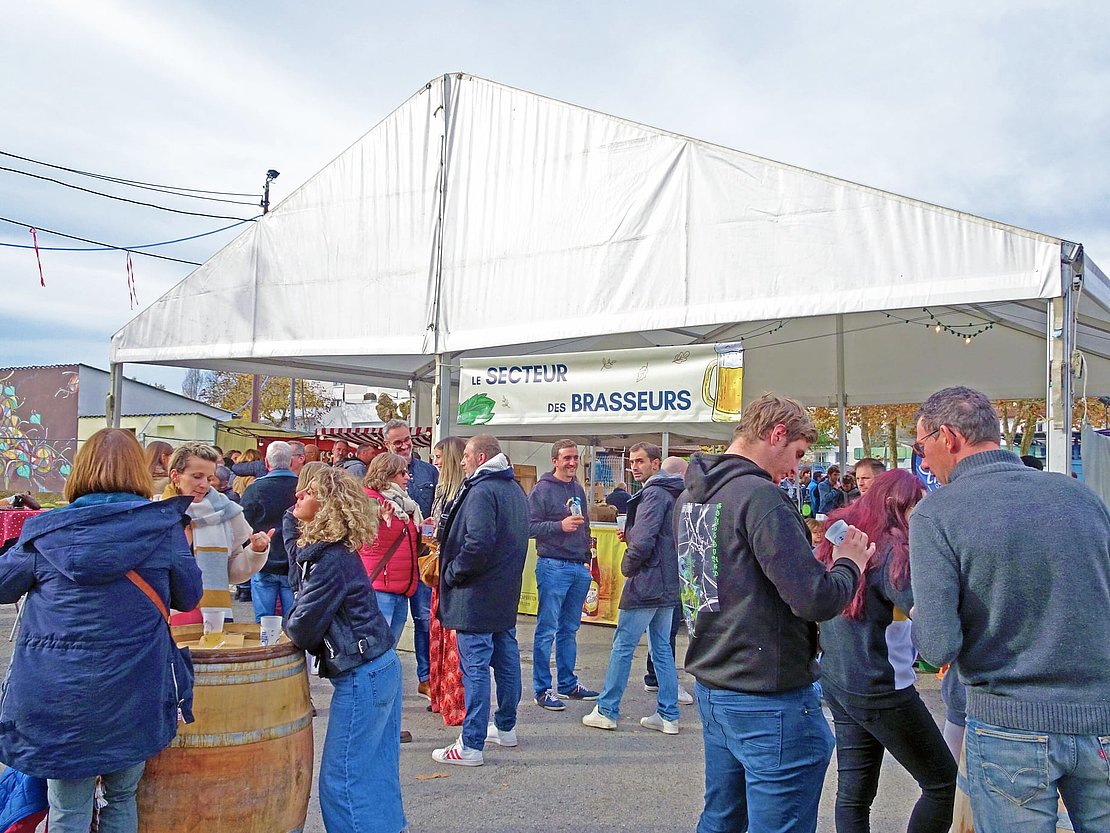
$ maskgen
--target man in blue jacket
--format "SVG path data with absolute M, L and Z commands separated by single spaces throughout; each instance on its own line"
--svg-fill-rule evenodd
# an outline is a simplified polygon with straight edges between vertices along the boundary
M 435 466 L 419 459 L 413 453 L 413 443 L 409 426 L 404 420 L 394 419 L 386 423 L 383 429 L 386 446 L 388 450 L 401 456 L 408 462 L 410 478 L 407 487 L 407 493 L 419 506 L 424 518 L 430 518 L 439 473 Z M 418 693 L 429 698 L 431 588 L 419 581 L 416 591 L 410 598 L 410 608 L 414 629 L 414 650 L 416 657 L 418 685 Z
M 513 469 L 493 435 L 471 437 L 464 449 L 462 462 L 466 477 L 438 532 L 441 566 L 438 615 L 445 629 L 456 631 L 460 668 L 463 679 L 466 709 L 461 736 L 450 746 L 432 751 L 436 762 L 466 766 L 483 765 L 483 748 L 487 741 L 505 747 L 518 746 L 515 727 L 521 691 L 520 655 L 515 630 L 517 609 L 528 542 L 528 510 L 524 493 L 515 481 Z M 496 683 L 498 705 L 493 722 L 489 722 L 491 666 Z
M 537 554 L 536 575 L 538 595 L 538 609 L 533 648 L 533 684 L 536 705 L 551 711 L 560 711 L 566 708 L 560 699 L 596 700 L 599 694 L 581 685 L 574 672 L 577 648 L 576 635 L 580 626 L 582 610 L 591 581 L 588 565 L 591 555 L 590 524 L 585 514 L 586 500 L 583 488 L 576 480 L 580 457 L 576 442 L 563 438 L 552 445 L 553 471 L 543 474 L 529 495 L 530 517 L 530 536 L 536 540 Z M 554 641 L 557 672 L 557 695 L 552 689 L 550 661 Z
M 658 712 L 640 720 L 641 726 L 668 734 L 678 734 L 678 689 L 677 674 L 669 640 L 674 611 L 679 599 L 678 563 L 672 521 L 674 505 L 684 486 L 682 477 L 661 472 L 662 453 L 657 445 L 636 442 L 630 449 L 629 459 L 634 478 L 643 484 L 642 490 L 630 500 L 625 535 L 627 546 L 621 565 L 626 580 L 620 599 L 620 611 L 604 685 L 594 710 L 582 718 L 583 725 L 610 730 L 617 728 L 621 700 L 630 674 L 633 652 L 647 630 L 658 688 Z

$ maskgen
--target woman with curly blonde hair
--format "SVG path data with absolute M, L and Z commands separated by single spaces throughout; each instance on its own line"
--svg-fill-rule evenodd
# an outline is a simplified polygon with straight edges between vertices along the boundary
M 305 489 L 298 492 L 296 505 L 284 516 L 283 533 L 293 568 L 291 580 L 297 599 L 284 627 L 293 643 L 314 655 L 320 675 L 329 679 L 334 688 L 319 774 L 319 796 L 325 829 L 331 833 L 359 830 L 371 833 L 398 833 L 406 828 L 399 778 L 399 738 L 401 718 L 401 673 L 392 635 L 377 605 L 370 580 L 356 551 L 372 543 L 377 533 L 377 516 L 360 484 L 344 471 L 324 466 L 313 473 Z

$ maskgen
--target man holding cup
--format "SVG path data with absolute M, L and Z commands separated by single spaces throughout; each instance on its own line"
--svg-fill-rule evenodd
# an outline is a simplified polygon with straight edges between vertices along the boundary
M 543 474 L 529 495 L 530 517 L 530 536 L 536 540 L 537 556 L 536 570 L 538 606 L 533 649 L 533 685 L 536 705 L 551 711 L 565 710 L 564 699 L 584 701 L 597 699 L 599 693 L 582 686 L 574 673 L 577 649 L 576 635 L 581 623 L 582 608 L 590 587 L 591 575 L 588 566 L 591 556 L 591 538 L 589 521 L 584 512 L 586 498 L 584 490 L 576 478 L 580 457 L 576 442 L 563 438 L 552 445 L 552 471 Z M 554 642 L 557 672 L 557 693 L 553 690 L 550 663 Z

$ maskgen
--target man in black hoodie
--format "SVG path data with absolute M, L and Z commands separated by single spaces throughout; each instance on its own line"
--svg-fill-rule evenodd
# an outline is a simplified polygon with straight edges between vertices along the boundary
M 833 737 L 821 712 L 817 659 L 818 639 L 816 622 L 836 616 L 851 600 L 862 569 L 873 551 L 863 533 L 851 527 L 830 570 L 813 557 L 807 529 L 796 506 L 776 484 L 795 468 L 817 435 L 811 418 L 799 403 L 770 393 L 745 406 L 731 446 L 721 455 L 694 454 L 686 476 L 687 487 L 677 503 L 674 519 L 684 610 L 692 635 L 684 666 L 697 680 L 696 695 L 704 733 L 706 792 L 698 833 L 752 829 L 814 833 L 823 778 L 833 749 Z

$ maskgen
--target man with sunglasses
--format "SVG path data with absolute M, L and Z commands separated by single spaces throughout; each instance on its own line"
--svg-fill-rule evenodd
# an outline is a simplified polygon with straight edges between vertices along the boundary
M 911 581 L 915 603 L 913 633 L 920 655 L 933 664 L 954 663 L 967 690 L 965 752 L 975 829 L 980 833 L 1056 831 L 1057 797 L 1062 796 L 1076 830 L 1110 830 L 1110 792 L 1107 785 L 1107 756 L 1110 750 L 1110 511 L 1094 493 L 1067 475 L 1042 473 L 1026 467 L 1014 453 L 1000 448 L 999 416 L 983 393 L 957 386 L 934 393 L 918 411 L 914 449 L 943 487 L 919 502 L 910 520 Z

